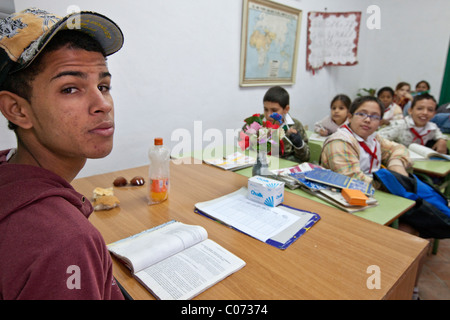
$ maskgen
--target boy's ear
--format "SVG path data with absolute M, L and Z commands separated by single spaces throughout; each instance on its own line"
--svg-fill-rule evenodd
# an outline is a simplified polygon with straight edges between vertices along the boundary
M 29 129 L 33 126 L 29 116 L 29 104 L 26 100 L 15 94 L 8 91 L 0 91 L 0 112 L 4 115 L 6 119 L 20 127 L 25 129 Z
M 290 109 L 290 105 L 286 105 L 285 110 L 284 108 L 286 114 L 287 113 L 288 113 Z

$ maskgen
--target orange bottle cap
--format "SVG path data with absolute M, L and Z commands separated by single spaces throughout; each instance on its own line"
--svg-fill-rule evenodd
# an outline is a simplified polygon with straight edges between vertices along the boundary
M 155 138 L 154 140 L 154 144 L 157 145 L 163 145 L 163 138 Z

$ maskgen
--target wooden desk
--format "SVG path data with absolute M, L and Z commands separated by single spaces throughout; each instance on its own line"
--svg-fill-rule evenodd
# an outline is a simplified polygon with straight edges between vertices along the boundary
M 210 238 L 240 257 L 247 263 L 245 267 L 201 294 L 196 299 L 336 299 L 410 299 L 420 258 L 425 252 L 428 241 L 348 214 L 289 192 L 285 193 L 285 204 L 320 214 L 321 220 L 286 250 L 280 250 L 193 212 L 195 203 L 213 199 L 247 185 L 247 177 L 206 165 L 171 164 L 171 189 L 169 199 L 161 204 L 148 206 L 146 200 L 147 186 L 137 187 L 114 188 L 115 194 L 121 201 L 120 207 L 109 211 L 94 212 L 89 219 L 103 235 L 107 244 L 174 219 L 189 224 L 200 225 L 206 228 Z M 135 175 L 147 176 L 147 166 L 78 179 L 73 182 L 74 188 L 89 197 L 95 187 L 109 187 L 117 176 L 123 176 L 130 180 Z M 152 295 L 131 276 L 129 270 L 113 257 L 114 276 L 134 299 L 154 299 Z M 372 274 L 367 272 L 368 266 L 377 265 L 381 272 L 381 289 L 367 289 L 367 280 Z
M 380 191 L 376 190 L 375 193 L 375 198 L 379 201 L 379 205 L 353 214 L 374 222 L 385 225 L 390 225 L 398 219 L 401 215 L 414 206 L 415 202 L 411 200 Z M 211 148 L 207 148 L 204 150 L 199 150 L 192 152 L 189 156 L 195 157 L 196 163 L 201 163 L 201 159 L 216 158 L 220 158 L 226 155 L 236 152 L 244 153 L 253 157 L 257 157 L 255 151 L 242 151 L 239 147 L 231 145 L 227 145 L 225 146 L 218 146 Z M 269 156 L 271 160 L 270 167 L 271 170 L 295 166 L 297 163 L 281 158 L 273 158 Z M 318 202 L 334 208 L 337 208 L 329 203 L 304 191 L 297 189 L 293 190 L 286 188 L 287 191 Z M 250 178 L 252 172 L 252 168 L 248 168 L 236 171 L 236 172 Z M 323 142 L 319 141 L 312 143 L 319 147 L 319 153 L 320 155 L 321 146 Z M 307 131 L 309 135 L 313 133 L 311 131 Z M 343 211 L 342 210 L 343 214 L 349 214 Z

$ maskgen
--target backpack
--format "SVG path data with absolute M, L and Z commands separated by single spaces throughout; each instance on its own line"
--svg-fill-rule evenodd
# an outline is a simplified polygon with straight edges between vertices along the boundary
M 450 113 L 438 113 L 430 120 L 435 123 L 443 133 L 450 133 Z
M 450 210 L 447 198 L 436 188 L 422 181 L 412 174 L 407 177 L 387 169 L 381 169 L 374 173 L 374 180 L 381 184 L 381 190 L 386 191 L 392 194 L 413 200 L 417 203 L 398 219 L 407 224 L 419 231 L 421 238 L 433 238 L 437 239 L 450 238 Z

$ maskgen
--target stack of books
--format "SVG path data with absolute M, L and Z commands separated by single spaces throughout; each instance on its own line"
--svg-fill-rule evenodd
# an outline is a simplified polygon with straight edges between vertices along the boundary
M 303 163 L 296 166 L 284 169 L 272 171 L 276 178 L 284 181 L 289 180 L 286 184 L 290 189 L 300 188 L 306 192 L 319 198 L 347 212 L 351 213 L 361 211 L 378 205 L 378 201 L 373 197 L 375 190 L 372 185 L 357 179 L 352 178 L 339 174 L 315 164 L 307 163 Z M 363 195 L 362 200 L 355 196 L 355 198 L 349 198 L 345 192 L 347 189 L 355 190 Z

